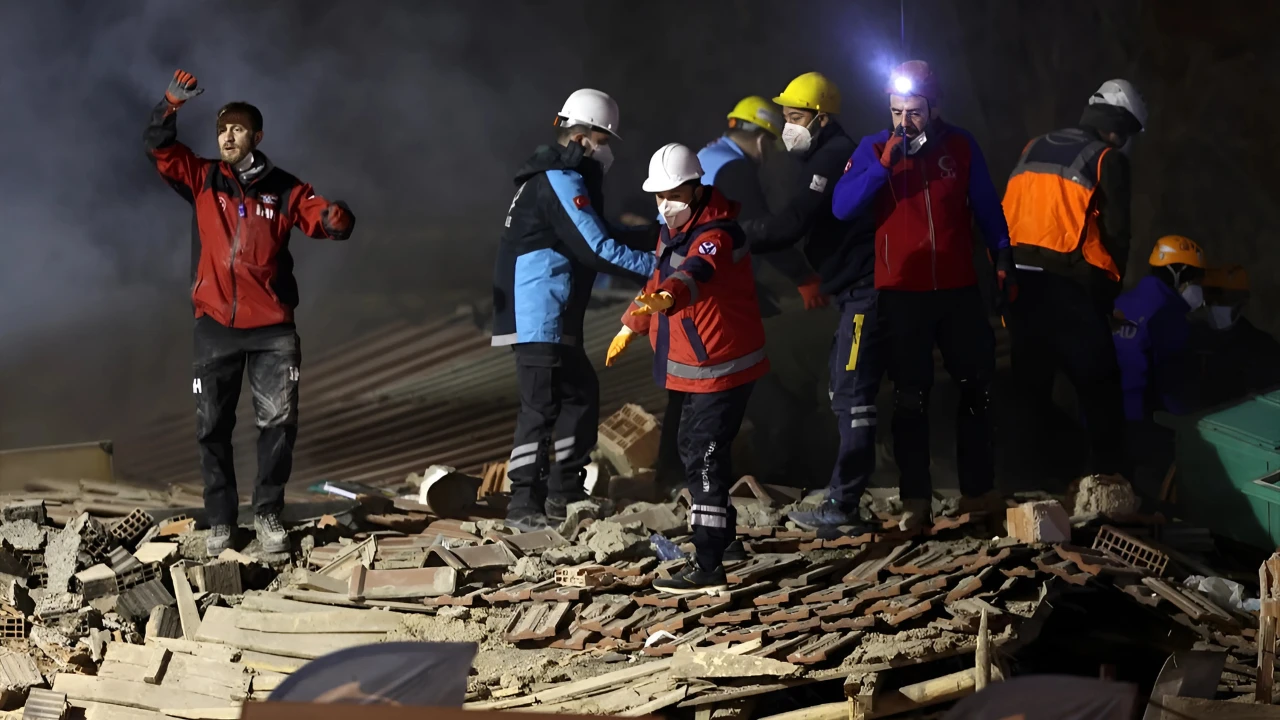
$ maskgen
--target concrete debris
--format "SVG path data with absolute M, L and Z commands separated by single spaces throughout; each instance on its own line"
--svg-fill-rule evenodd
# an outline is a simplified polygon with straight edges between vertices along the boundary
M 549 563 L 536 556 L 526 556 L 518 559 L 510 574 L 520 581 L 533 582 L 541 582 L 554 576 L 555 570 Z
M 545 563 L 552 565 L 577 565 L 589 561 L 594 557 L 595 553 L 591 548 L 580 545 L 575 545 L 567 547 L 552 549 L 544 552 L 541 558 Z
M 1130 483 L 1119 476 L 1090 475 L 1076 481 L 1068 497 L 1068 503 L 1073 509 L 1073 517 L 1102 515 L 1110 517 L 1121 517 L 1134 514 L 1139 509 L 1141 502 Z
M 597 563 L 606 564 L 616 560 L 636 557 L 644 554 L 649 546 L 648 537 L 643 531 L 642 525 L 637 521 L 630 521 L 624 518 L 622 522 L 606 520 L 597 521 L 588 527 L 581 539 L 594 554 L 594 558 Z
M 60 710 L 68 702 L 86 717 L 232 716 L 245 701 L 258 701 L 307 661 L 341 649 L 391 641 L 472 642 L 479 648 L 468 685 L 469 709 L 654 716 L 690 700 L 700 720 L 738 717 L 722 712 L 754 702 L 753 696 L 799 683 L 876 673 L 973 652 L 984 621 L 995 649 L 1008 658 L 1040 631 L 1058 588 L 1107 593 L 1210 644 L 1237 652 L 1248 670 L 1256 619 L 1245 610 L 1184 586 L 1175 554 L 1160 555 L 1159 534 L 1125 519 L 1128 486 L 1086 477 L 1066 506 L 1114 515 L 1098 550 L 1088 550 L 1094 526 L 1070 528 L 1062 504 L 1042 499 L 1008 509 L 1009 538 L 993 540 L 987 526 L 955 513 L 955 498 L 935 497 L 936 524 L 912 537 L 880 523 L 902 510 L 895 491 L 868 492 L 860 511 L 873 525 L 864 535 L 832 538 L 785 525 L 785 513 L 821 499 L 752 480 L 740 483 L 735 503 L 745 559 L 726 562 L 727 589 L 714 595 L 682 596 L 655 591 L 651 583 L 680 570 L 684 560 L 658 558 L 650 537 L 687 550 L 692 546 L 684 504 L 634 501 L 617 512 L 598 498 L 570 505 L 564 529 L 516 534 L 502 522 L 502 492 L 486 492 L 459 517 L 441 518 L 412 501 L 415 489 L 398 487 L 399 500 L 367 496 L 364 511 L 338 512 L 335 523 L 289 523 L 299 556 L 266 559 L 253 542 L 209 559 L 193 520 L 172 515 L 188 505 L 149 504 L 146 492 L 121 486 L 104 518 L 36 500 L 5 504 L 0 527 L 0 616 L 0 690 L 14 707 L 27 695 Z M 640 464 L 652 428 L 644 415 L 625 414 L 615 420 L 616 456 Z M 1227 674 L 1223 684 L 1240 689 L 1256 678 Z

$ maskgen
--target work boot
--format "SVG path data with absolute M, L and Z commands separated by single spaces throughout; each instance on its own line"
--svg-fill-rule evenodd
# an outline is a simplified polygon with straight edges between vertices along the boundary
M 826 531 L 830 534 L 833 530 L 838 534 L 861 534 L 872 531 L 871 526 L 861 520 L 857 508 L 849 510 L 833 499 L 826 499 L 813 510 L 805 511 L 795 511 L 788 514 L 788 518 L 804 531 Z
M 289 541 L 287 533 L 278 515 L 273 513 L 255 515 L 255 529 L 262 552 L 269 554 L 280 554 L 289 552 Z
M 914 531 L 923 527 L 931 522 L 931 499 L 905 499 L 902 501 L 903 507 L 903 512 L 899 520 L 899 529 L 904 532 Z
M 206 550 L 209 557 L 216 557 L 226 550 L 232 548 L 233 534 L 233 527 L 230 525 L 213 525 L 206 539 Z
M 726 589 L 727 583 L 725 572 L 722 565 L 713 571 L 705 571 L 700 568 L 695 560 L 691 559 L 684 568 L 678 571 L 669 579 L 657 579 L 652 582 L 652 587 L 658 591 L 676 594 L 702 594 L 713 595 Z
M 524 533 L 541 531 L 549 528 L 548 519 L 544 514 L 535 510 L 517 510 L 510 510 L 504 523 L 509 527 Z
M 747 558 L 745 547 L 741 540 L 735 539 L 725 550 L 723 558 L 723 562 L 734 562 L 745 561 Z

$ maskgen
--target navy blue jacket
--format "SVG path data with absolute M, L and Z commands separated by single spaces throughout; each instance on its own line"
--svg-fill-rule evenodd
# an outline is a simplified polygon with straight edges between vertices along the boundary
M 615 240 L 601 218 L 603 170 L 599 163 L 584 156 L 584 148 L 578 144 L 540 146 L 515 177 L 517 190 L 507 215 L 495 265 L 493 346 L 527 343 L 556 343 L 581 346 L 583 319 L 597 272 L 626 276 L 643 283 L 652 273 L 656 264 L 652 253 L 634 250 Z
M 810 147 L 799 156 L 802 168 L 791 198 L 783 210 L 767 217 L 740 221 L 753 255 L 761 255 L 794 245 L 805 239 L 804 256 L 821 277 L 821 289 L 825 294 L 838 295 L 854 285 L 870 284 L 874 269 L 874 215 L 870 211 L 844 221 L 832 213 L 832 197 L 837 183 L 845 171 L 856 146 L 853 140 L 838 123 L 832 121 L 815 132 Z

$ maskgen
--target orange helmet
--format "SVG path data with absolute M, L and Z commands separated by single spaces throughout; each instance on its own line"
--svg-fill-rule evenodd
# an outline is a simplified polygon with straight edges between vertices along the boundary
M 1203 252 L 1199 245 L 1186 237 L 1177 235 L 1167 235 L 1158 240 L 1149 259 L 1149 265 L 1156 267 L 1165 267 L 1176 264 L 1180 264 L 1197 268 L 1204 269 L 1206 265 Z
M 1202 282 L 1203 286 L 1207 289 L 1211 288 L 1229 292 L 1249 292 L 1250 287 L 1248 274 L 1244 267 L 1239 265 L 1233 265 L 1224 267 L 1208 269 Z

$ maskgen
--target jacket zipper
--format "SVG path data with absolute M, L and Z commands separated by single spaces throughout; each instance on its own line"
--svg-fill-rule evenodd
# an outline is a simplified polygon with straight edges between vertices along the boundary
M 884 261 L 887 271 L 892 269 L 889 262 L 889 237 L 887 233 L 885 233 L 884 238 Z
M 929 185 L 927 175 L 924 170 L 924 166 L 922 162 L 922 173 L 924 181 L 924 194 L 929 230 L 929 236 L 931 248 L 931 266 L 933 285 L 933 289 L 937 291 L 938 287 L 936 268 L 936 241 L 934 224 L 932 216 L 931 204 L 929 194 Z
M 230 323 L 230 327 L 235 327 L 235 319 L 238 308 L 238 298 L 236 277 L 234 271 L 235 259 L 239 249 L 243 222 L 246 215 L 246 210 L 244 190 L 238 179 L 233 168 L 231 172 L 233 181 L 239 193 L 239 203 L 237 213 L 236 229 L 233 238 L 228 266 L 231 280 L 232 297 L 232 305 Z

